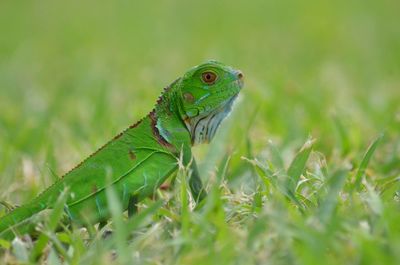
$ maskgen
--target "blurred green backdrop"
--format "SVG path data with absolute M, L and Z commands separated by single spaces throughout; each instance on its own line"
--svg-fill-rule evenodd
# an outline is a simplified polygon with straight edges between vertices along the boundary
M 247 168 L 239 157 L 244 156 L 252 157 L 262 154 L 268 140 L 272 139 L 283 152 L 285 161 L 290 161 L 295 147 L 299 147 L 309 135 L 317 139 L 316 149 L 330 159 L 339 153 L 341 157 L 337 163 L 347 163 L 349 158 L 360 158 L 368 145 L 379 133 L 385 132 L 385 147 L 380 150 L 374 163 L 383 165 L 374 169 L 384 175 L 397 175 L 399 166 L 400 96 L 400 35 L 399 18 L 400 2 L 396 0 L 278 1 L 166 1 L 159 1 L 3 1 L 0 4 L 0 197 L 19 203 L 30 198 L 64 172 L 120 131 L 150 111 L 162 89 L 190 67 L 212 58 L 241 69 L 245 75 L 245 88 L 232 116 L 223 126 L 214 145 L 195 148 L 205 175 L 227 153 L 233 154 L 229 178 L 240 178 Z M 205 159 L 205 154 L 212 155 L 212 159 Z
M 400 126 L 400 28 L 398 22 L 399 2 L 394 0 L 374 1 L 117 1 L 101 3 L 97 1 L 70 1 L 64 4 L 57 1 L 1 1 L 0 6 L 0 123 L 0 171 L 3 175 L 0 182 L 4 185 L 14 178 L 22 156 L 34 158 L 35 167 L 45 172 L 45 164 L 60 174 L 114 134 L 147 113 L 152 107 L 161 89 L 190 67 L 211 58 L 216 59 L 243 70 L 246 78 L 246 85 L 234 116 L 239 120 L 232 123 L 229 136 L 234 138 L 233 148 L 240 148 L 245 130 L 250 130 L 248 134 L 254 146 L 263 146 L 267 139 L 276 139 L 284 144 L 292 141 L 301 142 L 311 134 L 327 152 L 338 144 L 335 140 L 334 117 L 338 117 L 346 128 L 352 144 L 364 146 L 381 131 L 388 130 L 390 134 L 397 134 Z M 251 125 L 246 122 L 257 111 Z

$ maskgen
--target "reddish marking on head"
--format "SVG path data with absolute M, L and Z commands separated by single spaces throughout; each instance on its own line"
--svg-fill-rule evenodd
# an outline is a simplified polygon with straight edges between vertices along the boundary
M 168 148 L 172 148 L 173 146 L 169 143 L 161 136 L 159 131 L 157 127 L 156 126 L 157 122 L 157 118 L 154 109 L 153 111 L 149 113 L 149 115 L 151 122 L 151 127 L 153 134 L 158 142 L 163 146 Z
M 96 193 L 98 190 L 96 185 L 93 185 L 92 188 L 92 192 Z
M 184 100 L 190 103 L 192 103 L 194 101 L 194 97 L 191 93 L 187 92 L 183 94 L 183 96 Z
M 129 150 L 129 156 L 131 160 L 135 160 L 136 158 L 136 154 L 131 150 Z

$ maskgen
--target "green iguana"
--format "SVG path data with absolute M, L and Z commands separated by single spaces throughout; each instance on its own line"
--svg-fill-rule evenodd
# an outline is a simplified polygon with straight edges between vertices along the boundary
M 69 192 L 64 209 L 66 214 L 70 220 L 80 223 L 88 221 L 93 224 L 107 221 L 110 217 L 105 189 L 111 185 L 118 195 L 124 210 L 128 210 L 129 217 L 136 212 L 136 203 L 150 195 L 174 172 L 178 169 L 178 161 L 180 157 L 185 166 L 189 165 L 192 172 L 190 176 L 189 183 L 192 194 L 196 201 L 202 200 L 206 195 L 201 182 L 195 162 L 192 157 L 191 149 L 193 145 L 208 142 L 212 139 L 222 120 L 230 113 L 232 105 L 243 85 L 243 73 L 216 61 L 209 61 L 191 69 L 164 89 L 153 110 L 145 117 L 119 134 L 62 177 L 51 186 L 30 202 L 14 209 L 0 219 L 0 238 L 12 233 L 14 227 L 43 210 L 52 208 L 61 192 L 67 187 Z

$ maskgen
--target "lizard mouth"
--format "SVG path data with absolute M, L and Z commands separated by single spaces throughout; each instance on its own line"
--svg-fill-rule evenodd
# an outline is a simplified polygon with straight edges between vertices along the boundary
M 209 143 L 213 138 L 222 121 L 231 113 L 234 102 L 237 99 L 241 86 L 238 86 L 238 91 L 233 94 L 230 98 L 222 103 L 220 107 L 210 112 L 205 115 L 194 117 L 190 119 L 190 131 L 192 140 L 192 144 Z

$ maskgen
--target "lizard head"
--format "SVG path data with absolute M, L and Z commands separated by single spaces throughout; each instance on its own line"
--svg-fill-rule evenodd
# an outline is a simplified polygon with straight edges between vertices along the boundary
M 243 75 L 241 71 L 232 68 L 216 61 L 209 61 L 191 69 L 181 78 L 179 91 L 181 104 L 181 116 L 191 134 L 193 144 L 208 142 L 213 138 L 221 122 L 231 111 L 233 102 L 237 97 L 243 85 Z

